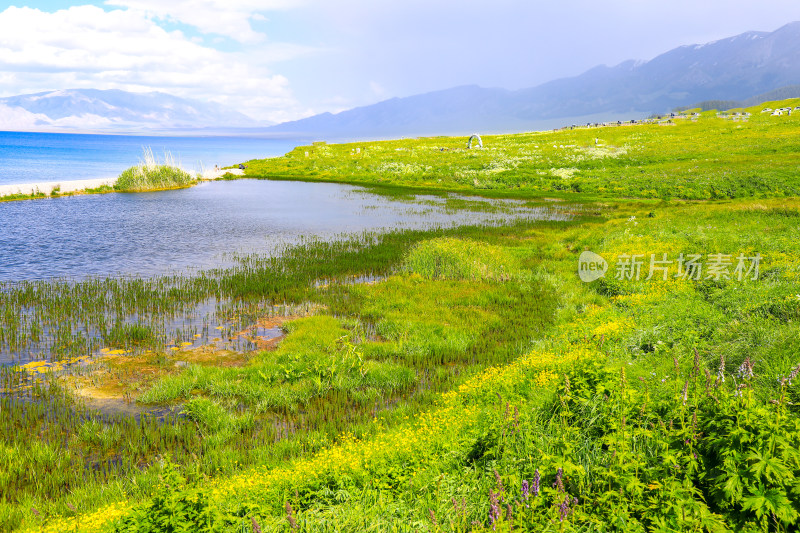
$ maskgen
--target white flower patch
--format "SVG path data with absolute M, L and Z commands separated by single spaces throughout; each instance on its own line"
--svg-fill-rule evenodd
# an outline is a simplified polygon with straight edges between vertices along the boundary
M 615 158 L 626 154 L 628 150 L 627 145 L 620 147 L 600 145 L 578 148 L 587 158 L 592 159 Z
M 410 164 L 399 162 L 389 162 L 379 165 L 376 169 L 377 172 L 397 174 L 403 175 L 425 173 L 432 171 L 432 167 L 418 164 Z
M 578 170 L 577 168 L 572 167 L 568 168 L 550 168 L 550 174 L 554 176 L 559 177 L 563 179 L 570 179 Z

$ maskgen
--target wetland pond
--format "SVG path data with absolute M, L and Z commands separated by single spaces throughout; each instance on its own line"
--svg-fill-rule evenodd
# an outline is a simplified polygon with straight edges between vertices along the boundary
M 215 285 L 220 269 L 246 269 L 303 242 L 334 242 L 346 235 L 358 235 L 362 242 L 391 230 L 447 228 L 467 224 L 487 224 L 522 219 L 564 219 L 564 212 L 515 200 L 490 200 L 457 196 L 378 195 L 365 188 L 341 184 L 243 179 L 234 181 L 206 182 L 189 189 L 133 194 L 114 193 L 0 203 L 0 361 L 2 365 L 61 360 L 127 348 L 124 338 L 157 337 L 162 349 L 216 342 L 254 347 L 242 339 L 241 330 L 252 326 L 252 341 L 265 341 L 276 334 L 275 328 L 258 331 L 258 316 L 294 313 L 305 304 L 296 301 L 290 310 L 284 302 L 241 302 Z

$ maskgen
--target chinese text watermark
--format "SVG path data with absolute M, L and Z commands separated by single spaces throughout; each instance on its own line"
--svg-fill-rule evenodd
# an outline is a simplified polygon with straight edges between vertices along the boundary
M 681 253 L 676 256 L 665 253 L 659 254 L 618 254 L 612 272 L 615 280 L 666 280 L 670 279 L 687 280 L 758 280 L 761 256 L 758 252 L 751 256 L 740 252 L 738 255 L 718 253 L 706 254 L 687 254 Z M 590 282 L 605 276 L 609 269 L 609 264 L 603 257 L 593 252 L 585 251 L 579 257 L 578 273 L 581 281 Z

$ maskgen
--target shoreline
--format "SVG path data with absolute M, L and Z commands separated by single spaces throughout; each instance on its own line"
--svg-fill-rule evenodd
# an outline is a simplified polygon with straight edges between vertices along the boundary
M 104 186 L 113 187 L 118 178 L 101 178 L 99 179 L 42 182 L 4 185 L 0 185 L 0 199 L 7 196 L 18 196 L 16 195 L 28 196 L 39 194 L 51 195 L 55 189 L 59 194 L 80 192 L 89 189 L 96 189 Z
M 26 183 L 0 185 L 0 202 L 5 201 L 23 200 L 54 196 L 78 194 L 88 194 L 104 192 L 111 192 L 117 181 L 117 178 L 99 178 L 93 179 Z M 198 181 L 211 181 L 219 179 L 228 173 L 241 178 L 245 175 L 243 170 L 236 168 L 234 169 L 220 169 L 207 171 L 198 177 Z

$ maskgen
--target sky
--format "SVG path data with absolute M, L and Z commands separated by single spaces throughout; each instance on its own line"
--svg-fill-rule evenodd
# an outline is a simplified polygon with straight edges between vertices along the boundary
M 612 66 L 629 59 L 648 60 L 679 45 L 699 44 L 753 30 L 771 31 L 800 18 L 800 0 L 673 0 L 667 3 L 650 0 L 488 0 L 97 0 L 0 1 L 0 97 L 71 88 L 119 89 L 139 92 L 156 91 L 228 105 L 256 119 L 276 123 L 326 111 L 335 112 L 384 100 L 464 85 L 518 89 L 581 73 L 600 64 Z

